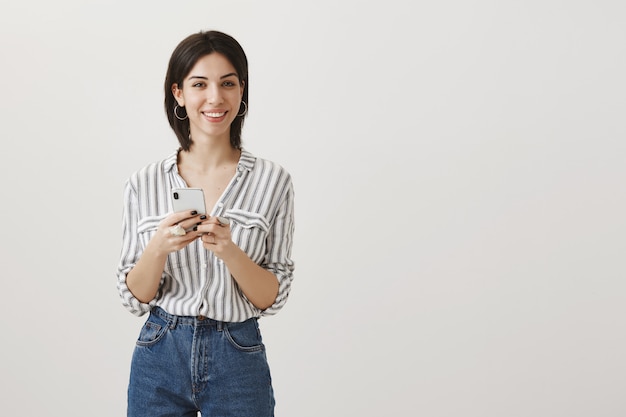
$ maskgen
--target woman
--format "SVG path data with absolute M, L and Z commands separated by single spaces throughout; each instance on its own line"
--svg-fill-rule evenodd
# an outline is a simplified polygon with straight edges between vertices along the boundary
M 165 82 L 165 108 L 170 124 L 180 143 L 180 148 L 167 157 L 134 173 L 125 186 L 122 253 L 118 271 L 118 288 L 124 305 L 136 315 L 150 314 L 138 337 L 132 360 L 128 396 L 128 416 L 196 416 L 199 410 L 203 416 L 273 416 L 274 400 L 269 369 L 257 322 L 260 316 L 274 314 L 283 307 L 289 293 L 294 267 L 291 257 L 294 216 L 293 186 L 289 174 L 277 164 L 254 156 L 241 147 L 241 131 L 248 107 L 248 72 L 246 55 L 237 41 L 227 34 L 211 31 L 190 35 L 177 46 L 170 59 Z M 192 211 L 172 212 L 172 188 L 203 188 L 208 215 Z

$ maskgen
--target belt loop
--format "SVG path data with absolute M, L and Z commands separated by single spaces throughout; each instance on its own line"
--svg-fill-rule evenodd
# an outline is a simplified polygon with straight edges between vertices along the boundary
M 224 326 L 224 322 L 220 321 L 217 321 L 217 331 L 219 332 L 223 331 Z
M 175 329 L 177 322 L 178 317 L 175 315 L 170 315 L 171 321 L 169 327 L 171 330 Z

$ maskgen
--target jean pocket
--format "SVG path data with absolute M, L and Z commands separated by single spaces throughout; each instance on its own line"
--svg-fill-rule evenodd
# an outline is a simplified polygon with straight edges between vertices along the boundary
M 141 330 L 138 338 L 136 344 L 139 346 L 151 346 L 158 343 L 169 329 L 169 325 L 168 321 L 157 316 L 151 314 L 147 320 L 144 324 Z
M 228 323 L 224 328 L 224 332 L 228 340 L 233 347 L 240 351 L 247 352 L 255 352 L 264 350 L 264 347 L 256 318 L 252 318 L 244 322 L 238 323 Z

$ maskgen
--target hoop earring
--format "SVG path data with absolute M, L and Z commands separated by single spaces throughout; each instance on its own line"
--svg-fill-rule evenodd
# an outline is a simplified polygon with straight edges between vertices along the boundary
M 241 117 L 246 115 L 247 114 L 247 110 L 248 110 L 246 102 L 242 100 L 241 102 L 244 106 L 245 107 L 243 113 L 239 114 L 236 115 L 239 117 Z
M 184 118 L 181 118 L 177 113 L 177 109 L 179 109 L 179 106 L 177 105 L 175 105 L 174 110 L 173 112 L 175 116 L 178 120 L 183 121 L 187 119 L 188 117 L 187 113 Z

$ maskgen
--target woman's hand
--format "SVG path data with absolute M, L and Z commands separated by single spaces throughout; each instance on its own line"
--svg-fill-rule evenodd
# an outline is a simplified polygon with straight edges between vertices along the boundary
M 202 223 L 207 217 L 206 215 L 200 215 L 195 211 L 183 211 L 170 214 L 161 221 L 156 232 L 148 245 L 158 254 L 165 255 L 183 248 L 193 241 L 198 237 L 197 233 L 193 229 Z M 184 231 L 191 230 L 183 235 L 176 235 L 176 230 L 171 230 L 177 226 L 181 226 L 178 230 Z
M 248 255 L 237 246 L 232 240 L 229 220 L 221 217 L 211 217 L 198 226 L 196 234 L 202 234 L 200 238 L 205 249 L 209 250 L 222 260 L 246 297 L 253 305 L 262 310 L 270 307 L 274 302 L 278 293 L 278 281 L 275 275 L 253 262 Z
M 173 234 L 171 228 L 179 225 L 183 230 L 192 229 L 206 219 L 206 215 L 199 215 L 194 211 L 184 211 L 170 214 L 161 221 L 155 233 L 150 240 L 146 248 L 138 261 L 131 271 L 127 274 L 126 281 L 129 290 L 140 302 L 147 303 L 156 296 L 168 254 L 181 249 L 199 237 L 193 230 L 182 235 Z
M 234 245 L 232 241 L 230 226 L 230 222 L 226 218 L 214 216 L 204 221 L 198 226 L 196 234 L 200 236 L 204 248 L 213 252 L 219 257 L 223 259 L 223 255 L 224 257 Z

